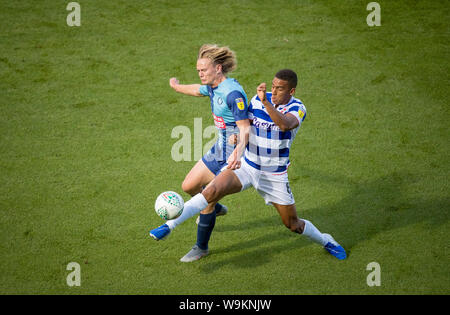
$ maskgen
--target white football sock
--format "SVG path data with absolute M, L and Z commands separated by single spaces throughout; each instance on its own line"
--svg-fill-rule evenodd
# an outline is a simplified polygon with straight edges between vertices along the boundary
M 304 229 L 302 234 L 306 236 L 311 239 L 311 240 L 324 246 L 328 243 L 328 241 L 327 237 L 322 234 L 310 221 L 303 219 L 302 219 L 305 223 Z
M 188 219 L 197 214 L 208 206 L 208 202 L 207 201 L 201 193 L 199 193 L 193 197 L 188 201 L 184 204 L 184 208 L 182 213 L 178 218 L 171 220 L 166 221 L 166 223 L 172 231 L 176 226 L 177 226 Z

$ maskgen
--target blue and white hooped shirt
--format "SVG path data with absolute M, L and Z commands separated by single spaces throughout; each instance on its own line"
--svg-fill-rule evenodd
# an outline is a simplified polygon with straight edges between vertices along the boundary
M 293 141 L 302 123 L 306 117 L 306 108 L 299 99 L 292 97 L 287 104 L 278 106 L 277 110 L 284 114 L 291 113 L 298 119 L 299 124 L 296 128 L 284 132 L 273 122 L 263 104 L 257 95 L 251 99 L 248 112 L 251 126 L 249 141 L 245 153 L 245 160 L 248 164 L 257 169 L 273 173 L 285 172 L 290 163 L 289 158 L 289 152 Z M 267 93 L 267 100 L 271 102 L 272 93 Z

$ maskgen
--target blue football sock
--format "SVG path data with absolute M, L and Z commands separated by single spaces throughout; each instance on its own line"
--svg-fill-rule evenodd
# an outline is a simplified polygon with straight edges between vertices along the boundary
M 200 220 L 198 225 L 197 236 L 197 241 L 196 245 L 201 249 L 204 250 L 208 249 L 208 245 L 210 237 L 215 225 L 216 216 L 216 212 L 214 210 L 212 213 L 208 214 L 200 214 Z

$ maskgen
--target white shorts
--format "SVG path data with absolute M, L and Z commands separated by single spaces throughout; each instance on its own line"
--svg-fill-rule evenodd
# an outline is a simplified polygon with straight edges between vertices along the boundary
M 280 173 L 271 173 L 259 170 L 251 166 L 243 159 L 241 159 L 241 167 L 234 171 L 242 185 L 241 191 L 245 190 L 253 186 L 256 190 L 264 199 L 265 203 L 269 205 L 273 203 L 284 205 L 290 205 L 295 203 L 295 201 L 291 190 L 289 184 L 287 171 Z

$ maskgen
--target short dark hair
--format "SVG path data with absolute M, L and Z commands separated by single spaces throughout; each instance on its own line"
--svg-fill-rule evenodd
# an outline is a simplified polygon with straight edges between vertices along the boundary
M 291 89 L 292 88 L 296 88 L 298 80 L 297 78 L 297 74 L 292 70 L 288 69 L 283 69 L 279 71 L 278 71 L 275 76 L 277 78 L 288 82 Z

